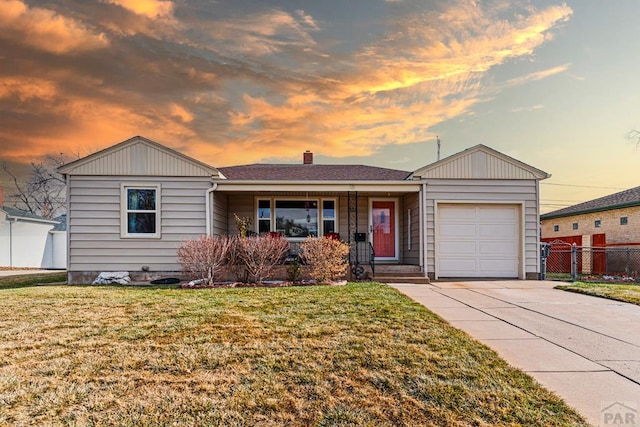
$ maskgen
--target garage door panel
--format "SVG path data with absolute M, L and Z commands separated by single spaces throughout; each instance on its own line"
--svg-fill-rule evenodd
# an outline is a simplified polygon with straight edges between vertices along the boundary
M 436 221 L 437 235 L 437 255 L 436 264 L 438 277 L 518 277 L 520 252 L 519 247 L 520 238 L 519 215 L 519 207 L 514 205 L 442 204 L 438 206 Z
M 468 209 L 463 206 L 447 206 L 443 208 L 447 210 L 447 220 L 454 221 L 466 221 L 475 219 L 477 213 L 473 210 Z
M 503 242 L 479 242 L 478 245 L 479 251 L 483 258 L 490 258 L 498 256 L 502 256 L 506 255 L 512 257 L 517 248 L 511 241 L 507 241 Z
M 450 271 L 451 273 L 450 277 L 464 277 L 478 270 L 478 266 L 475 259 L 446 258 L 440 258 L 438 265 L 440 270 L 446 271 Z
M 477 216 L 480 221 L 513 221 L 517 219 L 517 215 L 516 208 L 512 207 L 507 208 L 501 207 L 479 207 L 477 210 Z
M 481 260 L 479 263 L 479 270 L 485 274 L 485 277 L 513 277 L 513 272 L 517 267 L 517 263 L 510 259 L 504 258 L 503 259 Z
M 481 237 L 486 237 L 499 239 L 502 238 L 509 239 L 513 239 L 517 231 L 515 224 L 478 224 L 478 231 L 479 229 L 478 236 Z
M 477 251 L 476 244 L 476 240 L 467 240 L 469 241 L 451 242 L 441 242 L 438 247 L 440 255 L 446 257 L 450 255 L 474 255 Z
M 476 232 L 476 226 L 473 224 L 468 225 L 466 224 L 442 224 L 439 228 L 440 233 L 443 233 L 448 236 L 463 238 L 467 238 L 469 236 L 475 236 Z

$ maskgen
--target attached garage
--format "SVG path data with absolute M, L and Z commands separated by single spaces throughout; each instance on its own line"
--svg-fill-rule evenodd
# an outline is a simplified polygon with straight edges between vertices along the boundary
M 464 203 L 443 203 L 436 206 L 436 273 L 438 277 L 483 278 L 516 278 L 520 276 L 519 271 L 521 255 L 521 234 L 520 205 Z

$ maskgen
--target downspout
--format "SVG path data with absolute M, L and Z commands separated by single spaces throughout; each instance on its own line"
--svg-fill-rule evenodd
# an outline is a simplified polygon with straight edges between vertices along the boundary
M 205 211 L 206 215 L 206 235 L 211 237 L 212 231 L 211 223 L 212 215 L 212 203 L 210 203 L 212 193 L 216 190 L 218 186 L 218 182 L 213 182 L 212 187 L 207 190 L 205 194 L 205 199 L 206 207 Z
M 419 204 L 420 213 L 419 232 L 419 236 L 420 268 L 424 275 L 424 277 L 428 277 L 427 265 L 426 260 L 426 250 L 425 246 L 427 242 L 425 233 L 426 229 L 425 225 L 426 217 L 426 192 L 427 184 L 424 180 L 421 185 L 420 197 Z
M 8 221 L 9 223 L 9 267 L 12 268 L 13 266 L 13 245 L 12 226 L 13 222 L 15 222 L 15 217 L 13 221 Z

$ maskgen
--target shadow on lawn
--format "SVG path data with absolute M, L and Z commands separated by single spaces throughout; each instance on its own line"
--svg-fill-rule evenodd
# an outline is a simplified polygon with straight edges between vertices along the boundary
M 27 274 L 4 277 L 0 278 L 0 291 L 5 290 L 39 286 L 50 285 L 61 285 L 66 284 L 67 278 L 66 272 L 62 272 L 60 273 L 34 274 Z

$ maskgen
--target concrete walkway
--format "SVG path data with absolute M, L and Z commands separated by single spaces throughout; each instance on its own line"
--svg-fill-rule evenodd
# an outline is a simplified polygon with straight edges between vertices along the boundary
M 493 349 L 512 365 L 528 373 L 548 389 L 553 391 L 581 413 L 594 425 L 613 425 L 613 417 L 617 414 L 635 419 L 635 424 L 623 424 L 640 426 L 640 306 L 552 289 L 558 282 L 534 281 L 477 281 L 473 282 L 437 282 L 429 285 L 407 284 L 390 284 L 395 288 L 422 304 L 452 324 Z

